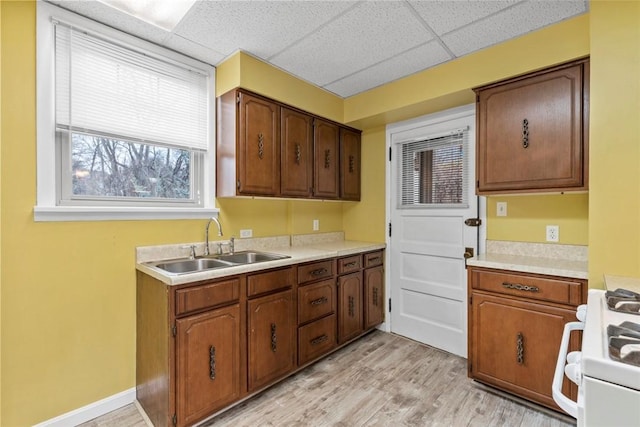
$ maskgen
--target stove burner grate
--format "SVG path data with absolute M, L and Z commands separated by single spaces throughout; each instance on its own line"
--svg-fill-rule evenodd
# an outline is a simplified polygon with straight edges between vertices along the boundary
M 607 328 L 607 333 L 609 340 L 609 354 L 612 359 L 628 364 L 636 366 L 640 366 L 640 324 L 632 322 L 626 321 L 618 325 L 609 325 Z
M 640 315 L 640 294 L 624 289 L 619 288 L 614 291 L 607 291 L 605 294 L 608 308 L 613 311 Z

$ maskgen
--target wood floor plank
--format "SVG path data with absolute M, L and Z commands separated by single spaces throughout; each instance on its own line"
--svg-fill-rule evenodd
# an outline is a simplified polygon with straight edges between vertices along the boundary
M 253 427 L 257 426 L 298 427 L 371 427 L 462 426 L 565 427 L 575 424 L 498 395 L 478 386 L 467 377 L 466 360 L 453 355 L 392 334 L 375 331 L 315 364 L 205 423 L 206 427 Z M 144 422 L 133 404 L 83 425 L 89 427 L 122 426 L 143 426 Z

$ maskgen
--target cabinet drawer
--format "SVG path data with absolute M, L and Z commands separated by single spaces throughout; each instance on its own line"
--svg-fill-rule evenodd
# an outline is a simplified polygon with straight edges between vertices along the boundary
M 338 274 L 345 274 L 357 271 L 362 268 L 362 255 L 354 255 L 356 256 L 345 257 L 337 260 L 337 266 Z
M 336 347 L 336 315 L 334 314 L 307 325 L 299 328 L 298 333 L 299 340 L 298 363 L 301 366 L 310 361 L 322 355 Z
M 293 285 L 293 268 L 287 268 L 285 269 L 277 270 L 248 276 L 247 281 L 247 294 L 249 297 L 273 291 L 290 287 Z
M 334 274 L 334 260 L 329 260 L 298 266 L 298 284 L 301 284 L 318 280 L 332 277 Z
M 504 273 L 496 271 L 470 269 L 472 288 L 509 295 L 517 296 L 532 299 L 572 305 L 578 305 L 582 303 L 583 282 L 577 280 L 540 277 L 514 273 Z
M 188 288 L 180 289 L 176 291 L 176 316 L 191 312 L 234 302 L 239 299 L 239 279 L 234 279 Z
M 302 324 L 307 322 L 335 312 L 336 306 L 336 287 L 334 279 L 329 279 L 318 283 L 302 287 L 298 289 L 298 323 Z
M 368 253 L 364 255 L 364 268 L 367 268 L 375 266 L 380 265 L 383 263 L 383 251 L 378 251 L 374 252 Z

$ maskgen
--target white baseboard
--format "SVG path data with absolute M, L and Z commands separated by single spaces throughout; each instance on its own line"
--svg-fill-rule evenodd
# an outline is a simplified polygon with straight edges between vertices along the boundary
M 136 400 L 136 389 L 134 387 L 124 391 L 95 402 L 35 425 L 34 427 L 65 427 L 74 426 L 88 421 L 112 411 L 132 403 Z

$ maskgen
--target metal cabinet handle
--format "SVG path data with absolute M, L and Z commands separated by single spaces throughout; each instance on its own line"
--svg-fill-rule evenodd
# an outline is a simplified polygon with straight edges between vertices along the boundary
M 368 258 L 369 262 L 373 262 L 374 261 L 380 260 L 380 256 L 378 256 L 374 257 Z
M 216 350 L 214 346 L 210 346 L 209 351 L 209 366 L 210 370 L 209 375 L 211 380 L 214 380 L 216 377 L 216 363 L 215 359 L 216 355 Z
M 261 133 L 259 133 L 258 136 L 258 155 L 259 159 L 263 159 L 264 153 L 264 135 Z
M 503 282 L 502 285 L 505 288 L 509 289 L 513 289 L 521 291 L 535 292 L 539 292 L 539 288 L 535 286 L 524 285 L 520 284 L 515 284 L 507 282 Z
M 528 119 L 524 118 L 522 124 L 522 140 L 523 148 L 528 148 L 529 144 L 529 130 L 528 126 L 529 124 Z
M 314 306 L 326 303 L 329 300 L 324 296 L 311 301 L 310 300 L 310 305 Z
M 357 265 L 359 263 L 356 261 L 352 261 L 354 262 L 345 263 L 344 266 L 345 267 L 352 267 Z
M 275 323 L 271 323 L 271 348 L 272 352 L 276 352 L 277 348 L 276 328 L 276 324 Z
M 317 276 L 325 274 L 328 270 L 325 268 L 318 268 L 320 269 L 313 270 L 309 273 L 313 276 Z
M 348 299 L 348 314 L 350 317 L 354 317 L 355 313 L 355 303 L 354 298 L 353 296 L 349 296 Z
M 317 337 L 311 340 L 310 339 L 310 344 L 313 345 L 317 345 L 327 340 L 328 338 L 329 337 L 325 334 L 322 335 Z
M 373 296 L 373 304 L 374 306 L 378 306 L 378 288 L 376 287 L 374 287 L 372 292 Z
M 355 160 L 353 155 L 350 155 L 349 158 L 349 173 L 353 173 L 355 168 Z
M 517 352 L 516 356 L 517 363 L 522 365 L 524 362 L 524 348 L 523 335 L 520 331 L 517 335 L 517 344 L 516 342 Z
M 325 154 L 324 164 L 324 168 L 330 168 L 331 152 L 331 150 L 330 149 L 326 149 L 324 154 Z
M 296 143 L 295 146 L 295 162 L 298 164 L 300 164 L 301 160 L 301 145 L 298 143 Z

